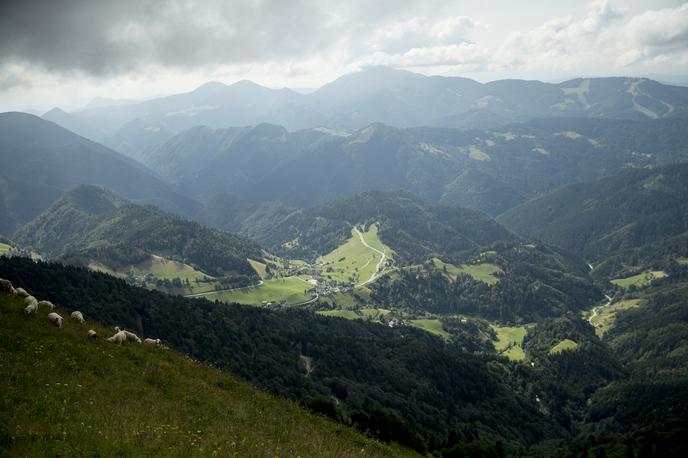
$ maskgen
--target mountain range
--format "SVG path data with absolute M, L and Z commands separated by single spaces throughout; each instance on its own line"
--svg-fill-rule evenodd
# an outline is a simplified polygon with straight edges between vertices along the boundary
M 241 81 L 228 86 L 219 82 L 206 83 L 191 92 L 134 103 L 89 107 L 70 114 L 55 110 L 45 114 L 45 118 L 73 130 L 79 134 L 111 146 L 122 142 L 124 134 L 120 129 L 136 119 L 146 123 L 151 135 L 159 135 L 155 128 L 176 134 L 201 124 L 213 128 L 253 125 L 265 122 L 284 126 L 290 130 L 318 127 L 353 130 L 378 122 L 397 127 L 428 126 L 468 128 L 488 128 L 543 117 L 570 117 L 615 118 L 640 120 L 684 116 L 688 109 L 688 88 L 667 85 L 643 78 L 597 78 L 575 79 L 556 84 L 522 80 L 501 80 L 482 84 L 468 78 L 429 76 L 383 67 L 368 67 L 361 71 L 343 76 L 310 94 L 301 94 L 288 89 L 270 89 L 248 81 Z

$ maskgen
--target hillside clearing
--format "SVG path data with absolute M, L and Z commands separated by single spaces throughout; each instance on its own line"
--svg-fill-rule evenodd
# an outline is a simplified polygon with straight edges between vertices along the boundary
M 567 350 L 574 350 L 578 348 L 578 344 L 574 341 L 569 339 L 564 339 L 554 346 L 549 350 L 549 354 L 557 354 Z
M 410 325 L 424 330 L 439 336 L 447 340 L 451 335 L 445 330 L 443 325 L 441 321 L 437 319 L 417 319 L 415 320 L 409 320 L 406 322 Z
M 0 256 L 9 254 L 12 249 L 13 249 L 12 246 L 4 243 L 0 243 Z
M 258 261 L 248 258 L 247 259 L 247 260 L 251 266 L 259 276 L 262 280 L 266 280 L 268 277 L 267 270 L 267 265 Z
M 662 271 L 647 271 L 642 273 L 635 275 L 623 278 L 613 279 L 610 282 L 615 285 L 619 286 L 626 289 L 632 286 L 639 287 L 645 287 L 652 283 L 654 280 L 663 278 L 667 276 L 666 272 Z
M 499 354 L 501 354 L 514 361 L 522 361 L 525 357 L 525 353 L 522 346 L 527 330 L 526 326 L 519 326 L 515 327 L 507 326 L 499 326 L 491 325 L 497 335 L 497 340 L 495 344 L 495 348 Z
M 492 286 L 500 280 L 495 274 L 501 273 L 502 269 L 497 265 L 489 263 L 471 264 L 462 264 L 458 266 L 448 263 L 443 262 L 438 258 L 433 258 L 431 261 L 435 267 L 443 271 L 453 280 L 462 273 L 469 275 L 476 280 L 484 282 Z
M 296 276 L 290 277 L 278 278 L 266 280 L 260 285 L 234 289 L 234 290 L 215 293 L 212 292 L 202 296 L 212 300 L 217 300 L 232 303 L 237 303 L 251 305 L 259 305 L 269 303 L 279 303 L 284 302 L 290 305 L 304 303 L 312 298 L 305 292 L 313 287 L 308 282 Z
M 615 321 L 616 315 L 619 311 L 639 307 L 642 301 L 639 299 L 629 299 L 627 300 L 622 300 L 603 307 L 598 307 L 598 314 L 590 319 L 590 323 L 595 327 L 596 334 L 601 337 L 609 330 Z
M 67 319 L 60 330 L 48 323 L 45 310 L 39 310 L 38 315 L 27 318 L 21 311 L 21 300 L 0 293 L 0 391 L 0 436 L 3 452 L 11 456 L 369 456 L 413 456 L 413 452 L 394 446 L 384 445 L 365 437 L 346 427 L 308 413 L 292 402 L 270 396 L 226 373 L 194 362 L 174 351 L 146 345 L 133 344 L 115 345 L 103 339 L 113 331 L 92 321 L 82 325 Z M 86 331 L 91 327 L 102 337 L 94 341 L 86 338 Z M 61 315 L 67 316 L 67 311 L 57 309 Z

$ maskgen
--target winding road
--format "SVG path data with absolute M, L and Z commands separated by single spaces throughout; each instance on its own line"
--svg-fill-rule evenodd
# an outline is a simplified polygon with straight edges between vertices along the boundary
M 600 306 L 593 308 L 593 312 L 589 319 L 588 319 L 590 326 L 591 324 L 594 328 L 593 320 L 598 316 L 601 309 L 610 305 L 612 300 L 613 299 L 609 296 L 605 294 L 605 298 L 607 299 L 607 303 L 606 303 L 601 306 Z
M 379 274 L 381 268 L 385 261 L 386 257 L 385 253 L 369 245 L 365 240 L 362 234 L 356 226 L 354 226 L 354 230 L 357 234 L 362 244 L 371 250 L 381 255 L 380 261 L 378 263 L 375 270 L 369 279 L 355 286 L 358 287 L 365 286 L 365 285 L 374 281 Z

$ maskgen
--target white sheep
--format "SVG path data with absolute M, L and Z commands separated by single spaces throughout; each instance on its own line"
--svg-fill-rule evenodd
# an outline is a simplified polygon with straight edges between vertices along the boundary
M 30 296 L 28 292 L 22 288 L 20 287 L 15 289 L 17 295 L 21 297 L 26 297 Z
M 97 339 L 98 336 L 95 330 L 91 329 L 89 331 L 88 329 L 87 335 L 89 339 Z
M 24 313 L 27 315 L 31 315 L 36 313 L 38 309 L 38 303 L 34 301 L 35 302 L 30 302 L 24 309 Z
M 145 338 L 144 341 L 145 344 L 150 344 L 161 345 L 161 340 L 159 339 Z
M 53 310 L 55 309 L 55 305 L 51 302 L 46 300 L 41 300 L 43 301 L 39 301 L 38 304 L 39 307 L 43 306 L 49 308 L 47 309 Z
M 83 314 L 79 311 L 73 311 L 70 316 L 74 319 L 80 323 L 84 323 L 85 320 L 84 319 Z
M 38 302 L 37 299 L 35 297 L 31 296 L 27 296 L 24 300 L 24 305 L 29 306 L 27 305 L 36 304 L 37 306 Z
M 59 328 L 61 328 L 63 319 L 59 314 L 52 312 L 48 314 L 48 320 L 53 324 Z
M 125 330 L 123 331 L 122 331 L 126 336 L 127 341 L 133 341 L 138 343 L 142 343 L 141 339 L 135 334 L 129 331 Z
M 114 335 L 109 338 L 105 340 L 119 344 L 120 344 L 126 341 L 127 337 L 124 331 L 117 331 Z

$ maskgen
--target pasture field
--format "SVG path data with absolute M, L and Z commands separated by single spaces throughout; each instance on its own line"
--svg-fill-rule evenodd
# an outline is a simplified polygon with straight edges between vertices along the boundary
M 0 390 L 0 441 L 3 456 L 159 456 L 181 457 L 202 456 L 314 456 L 331 457 L 354 456 L 419 456 L 396 445 L 385 445 L 363 436 L 352 429 L 307 412 L 294 402 L 271 396 L 229 374 L 212 367 L 197 363 L 170 349 L 131 343 L 116 345 L 103 339 L 113 333 L 112 329 L 90 321 L 83 324 L 67 319 L 60 330 L 49 323 L 45 309 L 30 317 L 23 316 L 21 299 L 0 293 Z M 87 329 L 94 329 L 101 338 L 92 340 L 86 338 Z M 67 317 L 67 311 L 57 308 L 56 312 Z
M 495 274 L 502 272 L 501 268 L 494 264 L 489 263 L 471 264 L 462 264 L 458 266 L 448 263 L 443 262 L 438 258 L 433 258 L 432 261 L 435 267 L 443 271 L 446 269 L 446 273 L 453 281 L 459 274 L 464 273 L 470 276 L 476 280 L 484 282 L 490 285 L 497 283 L 499 279 Z
M 151 272 L 154 277 L 163 280 L 171 280 L 175 278 L 185 281 L 193 282 L 196 280 L 212 279 L 212 277 L 186 264 L 159 256 L 151 255 L 150 260 L 132 266 L 129 270 L 136 275 L 145 275 Z
M 640 287 L 644 287 L 649 285 L 653 280 L 662 278 L 668 275 L 663 271 L 647 271 L 642 273 L 624 278 L 614 279 L 610 281 L 611 283 L 626 289 L 631 286 Z
M 13 248 L 12 246 L 4 243 L 0 243 L 0 256 L 6 255 L 10 253 L 10 252 Z
M 514 361 L 522 361 L 525 357 L 525 353 L 522 346 L 527 330 L 528 329 L 524 326 L 513 327 L 507 326 L 502 327 L 493 325 L 492 327 L 497 335 L 497 341 L 495 344 L 495 349 L 501 354 Z
M 318 260 L 322 270 L 321 275 L 326 278 L 344 283 L 358 284 L 368 280 L 374 273 L 382 255 L 364 246 L 356 232 L 352 229 L 350 238 L 342 245 Z M 383 252 L 388 256 L 392 251 L 377 238 L 377 225 L 371 225 L 367 232 L 362 233 L 364 238 L 369 245 Z
M 678 257 L 677 260 L 678 264 L 683 265 L 688 265 L 688 258 L 682 257 Z
M 354 310 L 322 310 L 322 311 L 315 312 L 320 315 L 334 317 L 339 317 L 347 319 L 359 319 L 363 317 Z
M 418 319 L 414 320 L 408 320 L 407 323 L 412 326 L 419 328 L 439 336 L 445 339 L 449 339 L 450 334 L 445 330 L 441 321 L 437 319 Z
M 264 263 L 259 262 L 259 261 L 248 258 L 247 260 L 251 266 L 259 276 L 262 280 L 264 280 L 268 277 L 266 269 L 267 265 Z
M 302 279 L 295 276 L 290 277 L 277 278 L 264 281 L 262 285 L 233 289 L 235 290 L 215 293 L 213 292 L 204 295 L 207 299 L 224 301 L 224 302 L 245 304 L 252 305 L 259 305 L 269 302 L 279 302 L 283 301 L 290 305 L 297 304 L 310 300 L 312 298 L 305 292 L 313 286 Z
M 569 339 L 564 339 L 549 350 L 549 354 L 556 354 L 566 350 L 574 350 L 578 348 L 578 344 L 574 341 Z
M 639 307 L 642 302 L 640 299 L 630 299 L 616 302 L 607 306 L 598 308 L 598 314 L 591 318 L 591 323 L 595 328 L 596 334 L 600 337 L 613 325 L 616 315 L 619 311 L 632 308 Z

